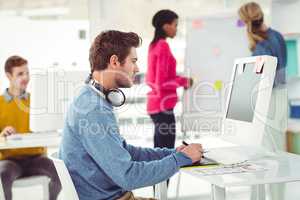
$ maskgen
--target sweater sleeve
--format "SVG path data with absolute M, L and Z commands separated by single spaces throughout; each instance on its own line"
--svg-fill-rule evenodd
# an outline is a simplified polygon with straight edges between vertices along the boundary
M 187 86 L 188 88 L 189 81 L 186 77 L 178 76 L 177 74 L 176 79 L 176 80 L 179 84 L 180 85 L 186 88 Z
M 174 149 L 162 148 L 147 148 L 137 147 L 126 143 L 125 139 L 123 143 L 125 148 L 127 149 L 131 156 L 133 160 L 138 161 L 148 161 L 161 159 L 167 156 L 173 154 L 171 153 L 176 153 L 176 150 Z
M 172 63 L 172 59 L 174 59 L 167 43 L 166 42 L 162 42 L 158 44 L 160 45 L 158 52 L 157 59 L 157 65 L 156 82 L 156 86 L 161 90 L 175 90 L 179 87 L 187 87 L 188 82 L 187 78 L 180 76 L 176 75 L 176 66 L 176 62 Z M 173 63 L 175 66 L 172 66 Z
M 117 125 L 115 120 L 113 114 L 105 114 L 97 113 L 97 111 L 92 111 L 87 115 L 85 116 L 85 120 L 90 124 L 90 128 L 85 132 L 81 134 L 81 140 L 84 147 L 88 153 L 104 172 L 118 185 L 122 188 L 128 191 L 138 188 L 156 184 L 169 178 L 177 172 L 181 166 L 187 165 L 192 163 L 191 159 L 180 152 L 172 153 L 160 159 L 151 161 L 135 161 L 133 157 L 139 157 L 143 155 L 146 155 L 151 157 L 150 154 L 138 148 L 131 149 L 130 152 L 123 146 L 123 141 L 119 134 Z

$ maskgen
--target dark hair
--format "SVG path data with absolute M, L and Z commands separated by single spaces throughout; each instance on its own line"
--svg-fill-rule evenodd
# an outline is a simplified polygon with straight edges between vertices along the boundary
M 91 46 L 89 55 L 89 59 L 91 67 L 91 71 L 98 70 L 103 70 L 107 68 L 109 62 L 112 55 L 116 55 L 121 63 L 124 63 L 126 57 L 129 55 L 131 47 L 138 47 L 142 42 L 140 37 L 136 33 L 130 32 L 123 32 L 114 30 L 105 31 L 100 33 L 94 40 Z
M 264 22 L 264 18 L 263 17 L 257 20 L 252 21 L 251 24 L 252 22 L 252 27 L 258 29 L 259 29 Z
M 166 34 L 162 27 L 163 27 L 164 24 L 170 24 L 176 19 L 178 19 L 178 15 L 174 12 L 170 10 L 165 9 L 159 11 L 153 16 L 152 21 L 152 25 L 154 26 L 155 30 L 154 37 L 151 43 L 151 44 L 156 42 L 157 41 L 162 38 L 166 38 Z
M 15 55 L 13 56 L 11 56 L 6 60 L 4 68 L 6 73 L 12 73 L 12 69 L 16 67 L 19 67 L 28 63 L 27 60 L 19 56 Z

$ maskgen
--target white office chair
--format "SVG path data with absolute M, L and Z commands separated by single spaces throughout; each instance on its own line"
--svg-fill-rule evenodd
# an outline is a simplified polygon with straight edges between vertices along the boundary
M 53 162 L 59 177 L 62 187 L 63 198 L 61 199 L 74 200 L 79 200 L 79 198 L 78 196 L 74 185 L 68 170 L 63 161 L 63 160 L 58 159 L 57 153 L 53 153 L 50 158 Z
M 49 187 L 48 187 L 50 180 L 51 179 L 46 176 L 30 176 L 32 177 L 21 178 L 16 180 L 13 184 L 13 188 L 32 187 L 30 186 L 42 185 L 43 189 L 43 200 L 48 200 L 49 198 Z M 0 181 L 0 199 L 3 200 L 5 199 L 4 194 L 3 188 L 1 180 Z

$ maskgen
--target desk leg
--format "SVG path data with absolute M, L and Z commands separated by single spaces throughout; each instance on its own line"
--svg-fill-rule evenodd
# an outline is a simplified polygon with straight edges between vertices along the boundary
M 211 200 L 225 200 L 226 198 L 226 189 L 218 186 L 216 185 L 212 185 Z
M 251 187 L 251 200 L 265 200 L 265 185 L 261 184 L 260 185 L 256 185 Z
M 176 200 L 178 200 L 180 187 L 181 173 L 181 171 L 178 172 L 178 177 L 176 191 Z
M 274 184 L 270 184 L 270 191 L 271 199 L 274 200 L 283 200 L 285 197 L 285 190 L 286 186 L 285 185 L 287 184 L 283 183 L 278 183 Z
M 165 181 L 163 182 L 162 182 L 158 184 L 155 185 L 155 198 L 159 200 L 166 200 L 168 199 L 167 194 L 168 190 L 167 192 L 167 182 Z

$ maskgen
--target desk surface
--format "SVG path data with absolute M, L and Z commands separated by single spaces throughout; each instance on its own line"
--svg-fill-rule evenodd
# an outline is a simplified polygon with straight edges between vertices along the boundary
M 252 173 L 244 173 L 232 174 L 216 175 L 204 176 L 188 168 L 186 169 L 181 169 L 182 172 L 188 173 L 194 176 L 205 180 L 212 184 L 216 185 L 220 187 L 247 186 L 260 184 L 279 183 L 287 182 L 300 181 L 300 156 L 284 152 L 280 152 L 267 156 L 266 155 L 259 157 L 259 156 L 255 159 L 251 160 L 251 163 L 257 164 L 269 169 L 265 171 L 260 171 Z M 233 148 L 238 149 L 238 147 L 224 147 L 223 149 Z M 239 152 L 243 155 L 244 148 L 241 148 Z
M 52 137 L 51 135 L 50 137 L 49 133 L 48 133 L 44 135 L 41 132 L 41 135 L 38 134 L 40 133 L 35 133 L 31 135 L 30 136 L 29 138 L 16 140 L 7 140 L 0 142 L 0 150 L 7 149 L 25 148 L 36 147 L 58 147 L 61 141 L 61 136 L 58 134 L 54 132 Z M 42 135 L 43 135 L 42 137 L 40 136 Z

